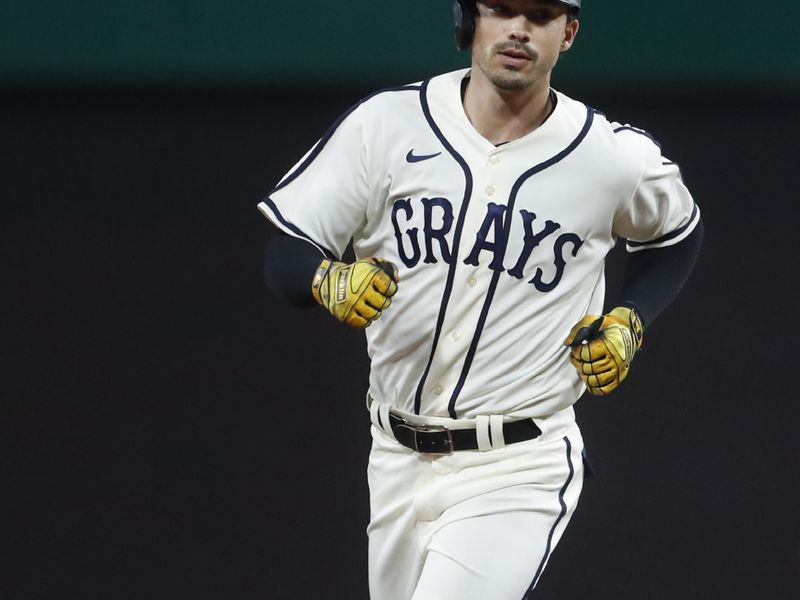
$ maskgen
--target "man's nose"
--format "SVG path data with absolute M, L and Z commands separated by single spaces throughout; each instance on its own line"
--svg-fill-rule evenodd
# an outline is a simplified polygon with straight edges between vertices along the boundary
M 519 43 L 527 43 L 530 39 L 530 34 L 527 27 L 527 20 L 524 15 L 519 15 L 514 18 L 510 24 L 509 38 Z
M 529 33 L 523 30 L 512 30 L 509 34 L 509 38 L 519 43 L 524 44 L 530 41 L 530 37 Z

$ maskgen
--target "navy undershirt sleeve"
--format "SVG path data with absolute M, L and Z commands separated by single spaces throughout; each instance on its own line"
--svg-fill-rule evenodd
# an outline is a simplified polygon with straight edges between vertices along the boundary
M 704 233 L 703 223 L 701 219 L 690 235 L 679 243 L 668 247 L 637 251 L 629 256 L 625 269 L 622 296 L 624 305 L 636 308 L 647 327 L 675 298 L 689 277 L 700 251 Z
M 311 283 L 315 272 L 321 261 L 325 257 L 316 247 L 305 241 L 280 232 L 269 241 L 266 248 L 264 267 L 264 280 L 268 289 L 277 297 L 297 307 L 308 308 L 318 305 L 311 294 Z

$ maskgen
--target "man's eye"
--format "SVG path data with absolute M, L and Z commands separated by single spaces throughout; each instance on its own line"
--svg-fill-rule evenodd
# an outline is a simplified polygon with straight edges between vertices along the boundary
M 551 20 L 553 17 L 552 11 L 545 9 L 541 9 L 539 10 L 535 10 L 528 14 L 528 19 L 532 21 L 538 21 L 538 22 Z
M 510 14 L 510 10 L 507 6 L 503 5 L 497 5 L 492 8 L 492 12 L 495 14 L 503 16 Z

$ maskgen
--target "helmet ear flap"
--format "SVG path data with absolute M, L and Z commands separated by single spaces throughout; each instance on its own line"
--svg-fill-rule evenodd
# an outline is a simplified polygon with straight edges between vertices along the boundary
M 456 44 L 459 50 L 465 50 L 471 47 L 473 41 L 475 30 L 475 11 L 476 9 L 474 0 L 454 0 L 453 5 L 453 13 L 455 29 L 455 38 Z

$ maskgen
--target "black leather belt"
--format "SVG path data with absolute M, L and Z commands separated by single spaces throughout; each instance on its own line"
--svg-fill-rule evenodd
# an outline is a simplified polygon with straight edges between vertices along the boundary
M 389 418 L 391 427 L 397 441 L 404 446 L 421 453 L 439 454 L 448 455 L 459 450 L 474 450 L 479 448 L 476 429 L 449 429 L 443 426 L 413 424 L 400 417 L 390 413 Z M 536 438 L 542 433 L 532 419 L 523 419 L 502 424 L 504 441 L 507 445 Z

